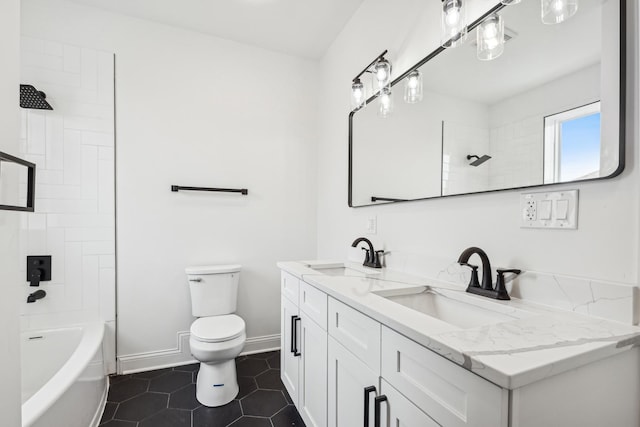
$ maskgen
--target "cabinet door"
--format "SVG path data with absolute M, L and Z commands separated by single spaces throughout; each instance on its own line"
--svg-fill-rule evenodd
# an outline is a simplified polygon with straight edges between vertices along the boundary
M 325 427 L 327 416 L 327 333 L 301 310 L 302 322 L 300 332 L 301 349 L 299 394 L 297 407 L 307 427 Z
M 299 314 L 298 307 L 287 298 L 283 296 L 281 300 L 281 379 L 293 402 L 296 406 L 298 401 L 299 365 L 300 357 L 295 355 L 291 348 L 300 348 L 300 327 Z
M 365 364 L 339 343 L 333 337 L 329 337 L 328 344 L 328 427 L 366 427 L 373 426 L 373 413 L 374 399 L 377 395 L 379 375 L 370 369 Z M 369 422 L 364 424 L 365 412 L 365 398 L 369 403 Z M 367 387 L 374 387 L 373 391 L 365 392 Z
M 387 399 L 379 403 L 380 407 L 380 418 L 381 420 L 380 427 L 390 427 L 394 426 L 413 427 L 440 427 L 437 423 L 391 386 L 383 379 L 381 381 L 381 393 Z

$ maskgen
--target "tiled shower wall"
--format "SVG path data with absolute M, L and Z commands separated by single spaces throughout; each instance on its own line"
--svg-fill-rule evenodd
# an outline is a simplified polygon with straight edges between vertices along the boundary
M 22 329 L 29 330 L 58 327 L 101 319 L 107 323 L 107 350 L 112 354 L 115 340 L 115 259 L 114 60 L 113 54 L 23 36 L 21 53 L 22 57 L 21 81 L 45 92 L 54 111 L 22 110 L 21 154 L 37 165 L 35 213 L 23 214 L 21 221 L 20 252 L 23 274 L 26 280 L 26 255 L 52 255 L 52 281 L 40 284 L 48 296 L 32 304 L 25 304 L 27 295 L 34 290 L 25 281 L 21 313 Z

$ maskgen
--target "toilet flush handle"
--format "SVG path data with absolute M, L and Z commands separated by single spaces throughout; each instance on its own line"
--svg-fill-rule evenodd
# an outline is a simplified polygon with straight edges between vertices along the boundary
M 200 278 L 195 278 L 191 279 L 187 279 L 191 282 L 200 282 L 203 280 Z

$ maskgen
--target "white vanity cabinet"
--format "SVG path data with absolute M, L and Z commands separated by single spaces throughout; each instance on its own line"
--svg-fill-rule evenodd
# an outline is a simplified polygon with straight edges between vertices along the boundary
M 281 378 L 300 414 L 308 427 L 325 427 L 327 423 L 327 319 L 327 295 L 283 271 L 281 281 Z
M 344 427 L 373 425 L 374 398 L 379 395 L 380 355 L 380 324 L 376 321 L 341 303 L 329 297 L 328 320 L 329 343 L 328 356 L 328 394 L 329 398 L 328 407 L 328 427 Z M 369 423 L 365 423 L 368 414 Z

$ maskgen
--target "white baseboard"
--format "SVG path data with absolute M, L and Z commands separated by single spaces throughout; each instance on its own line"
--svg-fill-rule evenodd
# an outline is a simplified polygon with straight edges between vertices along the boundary
M 279 350 L 280 346 L 280 334 L 276 334 L 274 335 L 270 335 L 258 337 L 249 338 L 247 339 L 243 350 L 241 355 L 246 355 L 266 352 L 270 351 Z
M 146 371 L 171 367 L 180 366 L 198 362 L 191 356 L 189 345 L 189 331 L 182 331 L 177 333 L 177 347 L 172 349 L 118 356 L 117 360 L 118 370 L 118 374 L 129 374 Z M 259 353 L 276 350 L 280 348 L 280 334 L 257 337 L 247 338 L 242 354 L 245 355 Z

